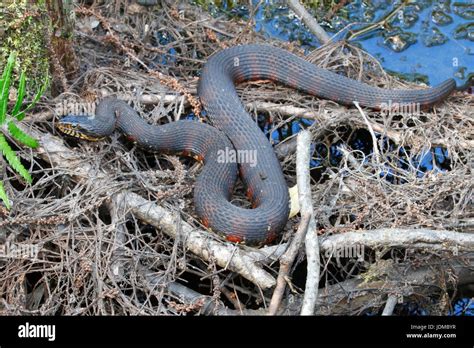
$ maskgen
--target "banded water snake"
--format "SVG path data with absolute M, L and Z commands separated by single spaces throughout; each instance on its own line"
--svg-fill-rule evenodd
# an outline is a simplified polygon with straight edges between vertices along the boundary
M 279 163 L 268 140 L 241 103 L 235 89 L 235 85 L 246 80 L 268 79 L 316 96 L 333 100 L 341 104 L 350 105 L 357 100 L 361 106 L 377 109 L 389 103 L 417 104 L 426 109 L 443 100 L 456 88 L 455 81 L 450 79 L 433 88 L 410 90 L 391 90 L 374 87 L 320 68 L 284 50 L 266 45 L 242 45 L 223 50 L 211 56 L 203 68 L 198 87 L 198 94 L 209 119 L 214 127 L 195 121 L 179 121 L 157 126 L 150 125 L 138 116 L 136 112 L 124 102 L 109 97 L 100 102 L 94 116 L 69 115 L 60 120 L 59 127 L 64 133 L 87 138 L 98 138 L 106 136 L 118 128 L 130 139 L 149 150 L 179 153 L 184 152 L 203 158 L 205 165 L 195 184 L 194 201 L 196 212 L 204 224 L 230 241 L 258 245 L 272 242 L 283 229 L 288 219 L 289 207 L 288 189 Z M 232 204 L 230 200 L 238 172 L 247 188 L 247 194 L 252 203 L 253 209 L 245 209 Z M 236 164 L 229 154 L 247 154 L 247 161 Z

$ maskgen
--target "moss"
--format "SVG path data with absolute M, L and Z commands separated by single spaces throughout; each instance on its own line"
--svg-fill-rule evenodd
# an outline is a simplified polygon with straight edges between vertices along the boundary
M 49 78 L 49 65 L 48 52 L 46 38 L 51 26 L 50 21 L 47 15 L 46 5 L 44 0 L 36 1 L 22 0 L 18 0 L 14 2 L 8 1 L 2 1 L 0 4 L 0 31 L 3 38 L 0 42 L 0 71 L 2 71 L 11 50 L 17 51 L 18 55 L 17 62 L 14 73 L 14 79 L 18 78 L 20 70 L 25 70 L 27 78 L 28 92 L 33 93 L 42 85 L 45 78 Z

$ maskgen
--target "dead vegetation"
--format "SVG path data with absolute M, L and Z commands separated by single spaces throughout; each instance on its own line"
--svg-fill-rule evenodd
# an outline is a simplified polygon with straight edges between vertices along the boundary
M 34 185 L 25 187 L 10 171 L 3 178 L 15 205 L 10 212 L 2 210 L 0 237 L 6 243 L 38 246 L 37 258 L 3 258 L 0 262 L 0 308 L 2 314 L 86 315 L 143 314 L 266 314 L 279 268 L 278 260 L 298 226 L 300 217 L 290 219 L 280 244 L 259 250 L 227 244 L 216 236 L 203 231 L 192 209 L 192 187 L 200 165 L 177 157 L 146 153 L 123 140 L 119 134 L 98 143 L 75 142 L 58 134 L 53 125 L 59 116 L 58 105 L 91 102 L 111 93 L 131 101 L 135 109 L 152 124 L 171 122 L 193 111 L 199 114 L 196 87 L 200 69 L 208 56 L 224 47 L 252 42 L 269 42 L 253 32 L 251 22 L 213 18 L 198 8 L 185 3 L 162 2 L 161 8 L 153 10 L 118 0 L 99 6 L 77 7 L 76 50 L 80 63 L 79 74 L 59 97 L 46 99 L 38 113 L 29 116 L 27 125 L 42 142 L 38 152 L 23 151 L 22 156 L 34 175 Z M 309 128 L 313 142 L 318 145 L 312 155 L 321 165 L 311 171 L 313 204 L 321 248 L 321 277 L 316 314 L 362 314 L 368 311 L 381 313 L 388 296 L 401 303 L 418 302 L 433 314 L 447 314 L 458 287 L 474 282 L 472 185 L 474 97 L 458 92 L 433 111 L 412 117 L 390 116 L 365 110 L 365 119 L 358 110 L 302 94 L 266 81 L 241 84 L 237 91 L 255 119 L 262 114 L 272 117 L 274 129 L 284 130 L 295 119 L 302 116 L 317 121 Z M 389 88 L 405 88 L 409 86 L 388 76 L 374 59 L 344 42 L 327 45 L 306 57 L 315 64 L 373 85 Z M 305 281 L 304 252 L 301 248 L 287 280 L 287 285 L 278 314 L 299 314 Z M 296 184 L 294 135 L 276 147 L 289 185 Z M 343 245 L 345 235 L 367 245 L 361 260 L 332 254 L 331 238 Z M 442 170 L 424 171 L 418 158 L 437 146 L 446 149 L 449 158 L 444 163 L 432 162 Z M 367 136 L 367 153 L 357 149 L 355 142 L 360 134 Z M 271 43 L 301 55 L 297 46 L 282 42 Z M 328 156 L 337 142 L 341 160 L 334 162 Z M 242 189 L 237 187 L 235 201 L 244 201 Z M 384 135 L 373 143 L 369 131 Z M 410 237 L 421 229 L 427 234 L 420 238 Z M 371 230 L 386 231 L 380 235 L 371 235 Z

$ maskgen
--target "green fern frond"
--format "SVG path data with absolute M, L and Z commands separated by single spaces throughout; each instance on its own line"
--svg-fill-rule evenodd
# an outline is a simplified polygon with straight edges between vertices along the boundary
M 11 79 L 11 75 L 15 61 L 16 55 L 13 51 L 7 60 L 7 64 L 3 72 L 2 77 L 0 83 L 0 124 L 4 123 L 6 118 L 8 102 L 9 100 L 9 94 Z
M 0 134 L 0 149 L 10 166 L 25 179 L 27 183 L 32 184 L 32 178 L 29 173 L 23 165 L 13 149 L 11 148 L 3 134 Z
M 9 201 L 8 197 L 6 193 L 2 182 L 0 180 L 0 198 L 4 203 L 7 209 L 10 209 L 11 207 L 11 205 Z
M 21 72 L 19 80 L 17 98 L 14 107 L 7 115 L 10 90 L 12 79 L 12 74 L 16 59 L 16 52 L 11 52 L 0 78 L 0 151 L 6 159 L 11 168 L 21 176 L 28 184 L 32 184 L 32 178 L 28 171 L 21 162 L 15 151 L 9 145 L 5 136 L 5 123 L 7 123 L 7 128 L 13 139 L 31 148 L 35 148 L 39 146 L 38 141 L 20 129 L 15 122 L 15 118 L 20 121 L 24 118 L 27 111 L 33 108 L 49 85 L 49 79 L 45 79 L 44 83 L 35 95 L 33 99 L 25 109 L 21 110 L 23 105 L 24 99 L 26 92 L 26 75 L 24 71 Z M 8 210 L 11 206 L 2 182 L 0 182 L 0 200 L 4 202 Z
M 22 112 L 15 116 L 20 121 L 24 119 L 25 115 L 25 113 L 34 107 L 41 97 L 49 85 L 49 80 L 50 79 L 46 78 L 43 83 L 41 87 L 35 95 L 32 101 Z
M 20 109 L 22 105 L 25 94 L 26 80 L 26 76 L 24 71 L 22 71 L 20 77 L 17 100 L 11 114 L 12 116 L 17 118 L 19 117 Z
M 17 140 L 21 143 L 31 148 L 37 148 L 39 145 L 38 141 L 29 135 L 23 132 L 14 122 L 14 121 L 10 120 L 8 123 L 8 129 L 11 135 Z

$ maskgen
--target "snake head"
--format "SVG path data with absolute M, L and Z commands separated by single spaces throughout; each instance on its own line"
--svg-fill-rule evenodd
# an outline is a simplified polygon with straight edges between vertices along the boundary
M 93 141 L 97 141 L 103 139 L 107 134 L 103 134 L 101 131 L 100 123 L 98 123 L 94 116 L 80 115 L 75 115 L 69 114 L 60 119 L 57 124 L 57 128 L 63 133 L 70 136 L 81 139 L 86 140 Z

